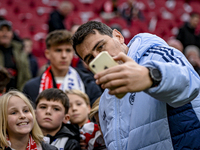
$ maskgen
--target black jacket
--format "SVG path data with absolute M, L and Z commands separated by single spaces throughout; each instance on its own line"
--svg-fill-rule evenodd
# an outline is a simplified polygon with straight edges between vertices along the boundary
M 46 143 L 42 142 L 41 144 L 42 148 L 42 150 L 58 150 L 56 147 Z
M 83 82 L 85 87 L 86 93 L 89 97 L 91 105 L 92 105 L 95 100 L 99 97 L 101 96 L 102 92 L 100 88 L 95 82 L 94 78 L 91 77 L 91 75 L 76 68 L 75 68 L 79 74 Z M 29 99 L 30 99 L 34 104 L 39 93 L 39 89 L 41 80 L 41 76 L 32 79 L 27 82 L 26 83 L 23 89 L 23 93 L 26 94 Z M 56 89 L 56 83 L 53 77 L 54 89 L 55 87 Z M 53 74 L 51 75 L 53 76 Z
M 197 43 L 197 36 L 195 34 L 195 28 L 192 28 L 188 22 L 186 22 L 179 30 L 179 32 L 177 36 L 177 39 L 180 40 L 183 45 L 184 48 L 188 46 L 189 45 L 196 45 Z
M 66 17 L 61 14 L 60 13 L 58 10 L 55 10 L 50 14 L 48 22 L 49 27 L 49 31 L 48 32 L 54 31 L 55 30 L 66 29 L 66 28 L 63 22 L 65 18 Z
M 36 77 L 38 72 L 38 63 L 36 58 L 33 54 L 29 54 L 28 57 L 30 66 L 31 74 L 32 72 L 32 77 Z
M 69 138 L 66 144 L 65 145 L 64 150 L 81 150 L 81 148 L 79 142 L 79 130 L 77 129 L 78 132 L 71 131 L 74 130 L 74 127 L 71 127 L 74 125 L 69 124 L 71 125 L 63 125 L 59 131 L 57 132 L 55 136 L 48 135 L 46 136 L 50 138 L 50 143 L 51 145 L 53 141 L 59 138 L 67 137 Z M 72 129 L 71 130 L 69 129 L 68 128 L 68 127 Z

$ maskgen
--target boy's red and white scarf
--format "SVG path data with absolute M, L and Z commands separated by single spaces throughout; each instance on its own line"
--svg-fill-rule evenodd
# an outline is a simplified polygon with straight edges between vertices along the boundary
M 29 136 L 29 140 L 26 150 L 38 150 L 36 142 L 34 141 L 31 135 Z M 7 135 L 7 140 L 11 147 L 11 144 L 11 143 Z M 13 148 L 11 148 L 11 149 L 12 149 Z
M 64 91 L 67 90 L 76 89 L 81 91 L 85 93 L 85 88 L 83 82 L 80 77 L 76 70 L 74 68 L 70 67 L 69 68 L 68 73 L 66 75 L 63 82 L 59 88 L 58 86 L 56 87 Z M 42 76 L 40 84 L 39 93 L 40 93 L 44 90 L 46 89 L 53 88 L 53 79 L 52 75 L 50 71 L 51 70 L 51 66 L 49 66 L 46 70 L 42 75 Z
M 53 80 L 50 70 L 51 70 L 51 66 L 49 66 L 43 74 L 41 80 L 40 84 L 39 93 L 40 93 L 44 90 L 46 89 L 53 88 Z

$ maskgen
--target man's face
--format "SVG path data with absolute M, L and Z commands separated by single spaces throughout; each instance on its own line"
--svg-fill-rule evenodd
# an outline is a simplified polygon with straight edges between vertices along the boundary
M 196 15 L 192 17 L 190 21 L 190 22 L 192 26 L 192 27 L 196 28 L 198 25 L 200 19 L 199 15 Z
M 66 74 L 71 63 L 73 57 L 73 53 L 74 54 L 72 45 L 68 44 L 62 44 L 64 45 L 55 46 L 51 46 L 50 49 L 46 50 L 45 52 L 45 56 L 46 56 L 49 61 L 50 59 L 52 69 L 55 74 L 61 72 L 66 72 Z
M 89 34 L 89 35 L 85 37 L 84 41 L 80 44 L 76 46 L 76 48 L 77 52 L 87 65 L 101 52 L 103 51 L 107 51 L 112 57 L 117 55 L 119 52 L 123 52 L 126 53 L 126 50 L 124 46 L 124 39 L 122 35 L 116 30 L 113 30 L 113 37 L 111 37 L 107 35 L 102 35 L 96 30 L 95 29 L 95 34 Z
M 70 6 L 66 6 L 62 8 L 61 11 L 62 15 L 65 16 L 66 16 L 71 12 L 72 8 Z
M 2 26 L 0 29 L 0 45 L 4 46 L 5 47 L 9 46 L 10 43 L 12 39 L 13 35 L 13 34 L 12 30 L 8 30 L 10 29 L 6 26 Z

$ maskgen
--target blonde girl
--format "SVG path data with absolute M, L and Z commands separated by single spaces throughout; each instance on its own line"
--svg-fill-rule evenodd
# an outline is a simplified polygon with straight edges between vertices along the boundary
M 10 91 L 2 96 L 0 98 L 0 149 L 11 150 L 41 150 L 48 149 L 52 150 L 57 149 L 53 147 L 43 143 L 42 141 L 43 139 L 43 135 L 36 121 L 34 110 L 31 104 L 28 99 L 24 94 L 20 92 L 15 90 L 16 91 Z

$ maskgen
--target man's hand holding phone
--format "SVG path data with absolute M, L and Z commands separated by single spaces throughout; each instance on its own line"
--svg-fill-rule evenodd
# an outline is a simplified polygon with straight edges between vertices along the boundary
M 104 51 L 102 52 L 94 59 L 93 60 L 89 65 L 90 70 L 95 74 L 97 74 L 105 70 L 106 73 L 106 69 L 113 67 L 118 65 L 118 63 L 109 55 L 107 51 Z M 115 96 L 118 98 L 122 98 L 125 94 L 116 94 Z M 111 91 L 114 88 L 110 88 Z
M 123 94 L 124 95 L 129 92 L 138 92 L 142 91 L 151 87 L 152 83 L 152 81 L 149 75 L 149 70 L 144 66 L 142 66 L 138 64 L 131 58 L 122 52 L 120 52 L 117 56 L 113 57 L 114 60 L 118 62 L 118 61 L 122 61 L 124 63 L 119 65 L 111 67 L 96 74 L 95 74 L 94 78 L 96 79 L 96 84 L 101 84 L 102 88 L 106 88 L 109 89 L 109 94 L 114 95 L 116 95 L 116 97 L 120 98 L 122 97 L 117 95 L 119 94 Z

